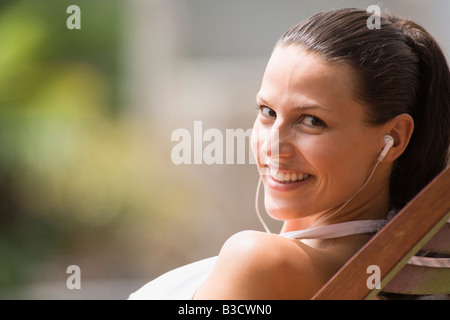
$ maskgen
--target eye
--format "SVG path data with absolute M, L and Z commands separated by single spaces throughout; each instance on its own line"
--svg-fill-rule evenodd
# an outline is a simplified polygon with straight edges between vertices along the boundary
M 327 127 L 326 123 L 319 118 L 314 116 L 309 115 L 305 115 L 301 118 L 300 122 L 306 125 L 307 126 L 314 128 L 325 128 Z
M 271 117 L 276 118 L 276 112 L 272 109 L 266 106 L 259 106 L 259 107 L 261 114 L 267 117 Z

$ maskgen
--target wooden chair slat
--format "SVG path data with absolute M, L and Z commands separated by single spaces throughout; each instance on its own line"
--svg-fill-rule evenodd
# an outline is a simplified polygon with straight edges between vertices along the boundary
M 421 259 L 431 260 L 424 265 L 408 263 L 386 286 L 383 290 L 383 292 L 411 295 L 450 294 L 450 258 L 423 258 Z
M 312 299 L 368 299 L 375 298 L 380 291 L 388 284 L 405 265 L 409 259 L 428 243 L 446 223 L 450 218 L 450 199 L 449 195 L 450 185 L 450 171 L 448 166 L 413 199 L 381 230 L 358 251 L 319 291 Z M 367 281 L 370 275 L 368 271 L 371 266 L 379 267 L 380 286 L 370 286 Z M 438 282 L 443 280 L 439 277 Z
M 422 250 L 427 251 L 450 255 L 450 223 L 448 220 L 447 222 L 432 239 L 423 246 Z

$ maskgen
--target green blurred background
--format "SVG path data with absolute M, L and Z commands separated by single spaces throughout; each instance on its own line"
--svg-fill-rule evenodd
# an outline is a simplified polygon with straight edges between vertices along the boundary
M 67 14 L 66 9 L 73 1 L 50 0 L 16 1 L 2 1 L 0 8 L 0 266 L 0 296 L 4 298 L 58 298 L 58 288 L 65 288 L 66 268 L 73 263 L 80 266 L 83 280 L 108 279 L 114 280 L 151 274 L 147 269 L 149 260 L 168 259 L 170 255 L 170 245 L 165 253 L 151 248 L 161 241 L 161 235 L 172 221 L 182 224 L 181 207 L 192 205 L 189 200 L 190 190 L 171 174 L 167 174 L 170 159 L 164 156 L 157 137 L 151 134 L 150 121 L 145 124 L 127 113 L 122 87 L 124 28 L 124 2 L 112 0 L 98 1 L 75 1 L 81 9 L 81 30 L 69 30 L 66 26 Z M 33 288 L 44 295 L 37 295 L 29 284 L 60 284 L 52 294 L 52 285 Z M 105 290 L 103 298 L 112 295 Z M 170 142 L 170 136 L 163 140 L 166 144 Z
M 216 0 L 88 0 L 82 1 L 50 0 L 0 0 L 0 299 L 126 299 L 130 293 L 161 273 L 185 263 L 217 254 L 222 243 L 233 233 L 245 229 L 262 229 L 254 213 L 253 200 L 258 176 L 254 165 L 173 165 L 170 155 L 174 144 L 170 139 L 174 129 L 185 128 L 192 132 L 194 120 L 202 120 L 203 129 L 251 129 L 256 112 L 254 98 L 272 46 L 285 29 L 316 12 L 341 7 L 368 7 L 372 1 Z M 380 2 L 380 8 L 415 19 L 433 34 L 447 53 L 450 47 L 448 18 L 450 2 L 436 0 L 427 2 L 394 0 Z M 66 288 L 67 266 L 75 264 L 81 268 L 81 290 L 70 290 Z M 66 8 L 74 3 L 81 8 L 81 30 L 68 30 Z M 278 232 L 279 222 L 268 221 L 270 227 Z

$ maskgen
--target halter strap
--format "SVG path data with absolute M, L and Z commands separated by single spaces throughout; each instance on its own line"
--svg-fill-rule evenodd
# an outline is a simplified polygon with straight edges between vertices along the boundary
M 299 230 L 289 232 L 281 233 L 280 235 L 287 238 L 294 239 L 329 239 L 343 237 L 350 235 L 359 234 L 370 233 L 374 233 L 380 230 L 387 222 L 387 220 L 359 220 L 355 221 L 350 221 L 341 223 L 322 226 L 311 229 Z

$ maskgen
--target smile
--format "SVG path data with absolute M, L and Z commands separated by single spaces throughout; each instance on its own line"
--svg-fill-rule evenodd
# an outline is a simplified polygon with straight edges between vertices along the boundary
M 310 176 L 311 175 L 305 173 L 287 172 L 276 172 L 273 170 L 271 170 L 270 174 L 272 178 L 276 181 L 280 183 L 291 183 L 296 182 L 303 181 L 309 178 Z

